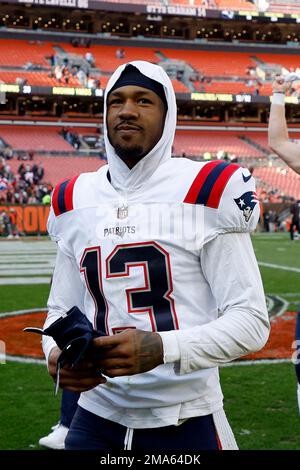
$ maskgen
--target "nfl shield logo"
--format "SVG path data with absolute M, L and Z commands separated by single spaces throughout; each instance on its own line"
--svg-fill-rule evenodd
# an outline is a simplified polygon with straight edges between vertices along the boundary
M 120 207 L 117 210 L 117 218 L 120 219 L 124 219 L 128 217 L 128 207 L 124 205 Z

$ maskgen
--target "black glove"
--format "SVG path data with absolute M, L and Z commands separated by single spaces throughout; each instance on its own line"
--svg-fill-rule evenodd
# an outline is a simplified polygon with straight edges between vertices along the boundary
M 78 307 L 74 306 L 67 312 L 65 317 L 59 318 L 44 330 L 37 328 L 29 327 L 24 329 L 23 331 L 36 333 L 44 335 L 51 336 L 55 341 L 57 345 L 62 351 L 57 360 L 57 376 L 55 390 L 55 395 L 58 389 L 60 368 L 68 364 L 73 367 L 83 358 L 85 353 L 91 348 L 93 338 L 101 336 L 105 336 L 105 333 L 94 329 L 91 323 L 84 314 L 80 311 Z

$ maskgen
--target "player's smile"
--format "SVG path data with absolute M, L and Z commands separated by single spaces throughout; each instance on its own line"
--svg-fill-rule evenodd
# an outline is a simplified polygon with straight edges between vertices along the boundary
M 138 126 L 134 126 L 130 124 L 122 124 L 117 126 L 116 125 L 116 130 L 120 135 L 127 136 L 132 136 L 142 131 L 142 128 Z
M 130 125 L 123 124 L 116 126 L 116 130 L 121 131 L 140 131 L 141 129 L 141 127 Z

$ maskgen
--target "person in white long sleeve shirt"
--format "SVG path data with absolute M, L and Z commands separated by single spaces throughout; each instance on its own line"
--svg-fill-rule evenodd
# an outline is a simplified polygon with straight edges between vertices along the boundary
M 297 142 L 292 142 L 289 137 L 285 113 L 285 96 L 291 89 L 293 81 L 300 80 L 300 74 L 290 73 L 285 76 L 278 75 L 275 78 L 272 85 L 273 91 L 272 102 L 270 110 L 268 133 L 269 146 L 289 167 L 299 174 L 300 174 L 300 146 Z
M 291 89 L 293 81 L 300 81 L 300 75 L 292 72 L 284 76 L 279 75 L 275 77 L 275 79 L 272 85 L 273 89 L 273 94 L 271 107 L 270 111 L 268 131 L 269 146 L 289 167 L 297 173 L 300 174 L 300 147 L 299 143 L 290 141 L 285 113 L 285 97 Z M 295 366 L 297 379 L 297 398 L 299 409 L 300 411 L 300 364 L 296 362 Z M 300 323 L 300 312 L 297 317 L 296 326 L 296 333 L 295 340 L 299 341 Z M 292 241 L 294 237 L 293 230 L 293 219 L 290 233 Z
M 171 82 L 161 67 L 142 61 L 136 61 L 119 67 L 108 82 L 105 98 L 104 133 L 108 164 L 96 172 L 82 174 L 57 186 L 53 192 L 48 231 L 59 247 L 48 307 L 47 327 L 76 304 L 99 331 L 107 334 L 93 340 L 93 355 L 88 356 L 74 369 L 62 368 L 59 381 L 63 388 L 81 393 L 77 410 L 66 440 L 66 449 L 93 449 L 109 451 L 125 448 L 138 451 L 236 449 L 236 442 L 223 410 L 223 399 L 217 366 L 262 348 L 268 339 L 269 323 L 262 284 L 249 233 L 255 229 L 260 214 L 254 180 L 248 170 L 222 161 L 199 163 L 184 159 L 171 159 L 171 152 L 176 126 L 176 100 Z M 55 379 L 57 359 L 60 351 L 51 337 L 43 337 L 43 345 L 50 373 Z

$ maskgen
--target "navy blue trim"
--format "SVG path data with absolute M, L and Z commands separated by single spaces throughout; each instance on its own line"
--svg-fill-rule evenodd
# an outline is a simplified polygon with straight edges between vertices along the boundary
M 68 184 L 70 180 L 68 180 L 62 183 L 61 184 L 58 191 L 58 195 L 57 202 L 60 213 L 61 214 L 65 212 L 66 212 L 65 197 L 65 193 L 66 187 Z
M 230 163 L 224 162 L 222 162 L 214 168 L 211 172 L 207 177 L 200 190 L 196 200 L 194 204 L 199 204 L 206 205 L 208 201 L 211 191 L 215 183 L 220 175 L 223 171 Z
M 300 311 L 298 311 L 296 321 L 296 327 L 295 340 L 299 342 L 300 341 Z M 300 383 L 300 363 L 297 363 L 295 366 L 296 373 L 298 382 L 299 385 Z M 297 346 L 297 358 L 299 362 L 300 356 L 300 346 L 298 342 Z

